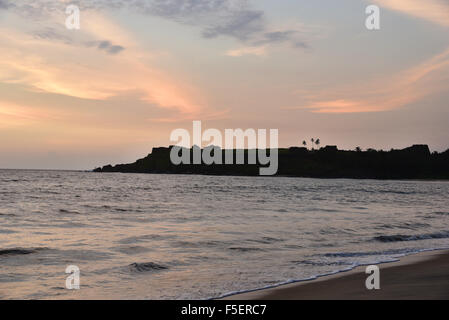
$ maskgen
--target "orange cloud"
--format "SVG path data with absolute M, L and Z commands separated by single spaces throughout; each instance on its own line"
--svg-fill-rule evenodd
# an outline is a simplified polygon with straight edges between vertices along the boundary
M 27 125 L 28 126 L 42 121 L 49 120 L 58 120 L 63 117 L 63 113 L 59 112 L 55 112 L 52 110 L 48 110 L 44 108 L 37 108 L 18 104 L 5 101 L 0 101 L 0 128 L 14 127 Z
M 232 50 L 227 51 L 226 54 L 227 56 L 236 57 L 240 57 L 246 55 L 263 56 L 266 54 L 266 50 L 265 47 L 246 47 L 244 48 L 243 48 Z
M 378 4 L 389 9 L 401 12 L 416 17 L 427 20 L 440 25 L 447 27 L 449 27 L 449 2 L 445 0 L 373 0 Z
M 325 101 L 321 101 L 315 102 L 305 107 L 311 109 L 315 112 L 322 113 L 346 113 L 363 112 L 367 112 L 380 111 L 378 106 L 374 106 L 368 105 L 363 101 L 354 101 L 342 99 L 336 99 L 338 100 Z
M 447 78 L 449 74 L 449 48 L 442 53 L 415 67 L 406 70 L 396 75 L 363 84 L 353 85 L 326 91 L 325 93 L 310 95 L 308 99 L 310 102 L 304 106 L 290 109 L 308 109 L 318 113 L 341 113 L 374 112 L 397 109 L 419 100 L 432 93 L 444 91 L 449 89 L 449 83 Z
M 0 29 L 3 36 L 0 40 L 0 81 L 4 82 L 25 84 L 45 92 L 60 94 L 84 99 L 103 100 L 132 91 L 141 93 L 142 100 L 163 108 L 173 108 L 187 114 L 200 112 L 205 106 L 202 96 L 198 91 L 176 74 L 176 78 L 149 65 L 148 61 L 151 61 L 151 53 L 147 53 L 140 49 L 131 35 L 114 23 L 102 16 L 92 13 L 85 13 L 81 31 L 77 33 L 70 33 L 76 43 L 68 43 L 51 39 L 37 38 L 19 30 L 5 29 Z M 108 54 L 94 47 L 85 45 L 93 40 L 110 40 L 126 49 L 115 55 Z

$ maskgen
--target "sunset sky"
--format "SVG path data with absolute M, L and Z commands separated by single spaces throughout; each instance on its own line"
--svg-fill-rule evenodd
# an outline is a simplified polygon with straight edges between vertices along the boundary
M 277 0 L 97 0 L 72 1 L 54 0 L 0 0 L 0 168 L 89 169 L 106 164 L 131 162 L 148 154 L 152 147 L 168 146 L 171 131 L 178 128 L 192 129 L 192 120 L 201 120 L 205 128 L 279 129 L 280 146 L 299 145 L 302 140 L 319 137 L 323 145 L 337 145 L 343 149 L 366 148 L 371 147 L 379 149 L 403 148 L 416 143 L 428 143 L 432 150 L 443 151 L 449 148 L 449 0 Z M 368 31 L 365 26 L 365 7 L 376 3 L 381 9 L 381 31 Z M 77 4 L 81 10 L 81 30 L 68 30 L 65 26 L 67 4 Z

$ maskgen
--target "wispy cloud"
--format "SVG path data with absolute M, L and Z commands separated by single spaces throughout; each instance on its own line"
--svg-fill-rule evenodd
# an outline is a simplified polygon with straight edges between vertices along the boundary
M 150 122 L 157 123 L 174 123 L 189 122 L 193 121 L 198 120 L 198 115 L 192 114 L 191 115 L 187 115 L 181 118 L 176 116 L 168 117 L 150 118 L 146 119 Z M 230 118 L 230 110 L 228 109 L 224 109 L 226 110 L 215 111 L 204 113 L 201 116 L 202 121 L 221 120 Z
M 275 44 L 280 43 L 291 43 L 292 46 L 299 48 L 307 48 L 307 43 L 301 39 L 298 35 L 298 31 L 290 29 L 289 30 L 273 31 L 263 33 L 261 38 L 253 43 L 257 45 Z
M 265 24 L 263 11 L 252 8 L 247 0 L 157 0 L 153 1 L 140 1 L 136 5 L 144 8 L 144 12 L 153 15 L 159 16 L 185 24 L 197 26 L 201 28 L 202 35 L 206 38 L 213 38 L 221 36 L 229 36 L 244 41 L 248 41 L 263 28 Z
M 49 110 L 45 108 L 36 108 L 36 106 L 31 106 L 14 103 L 8 101 L 0 100 L 0 128 L 6 128 L 22 126 L 28 126 L 44 121 L 51 120 L 55 121 L 61 119 L 68 114 L 60 111 L 55 112 L 55 110 Z
M 449 1 L 445 0 L 377 0 L 373 0 L 380 5 L 386 8 L 397 11 L 416 17 L 427 20 L 440 25 L 447 27 L 449 27 Z
M 232 38 L 251 46 L 257 46 L 271 44 L 287 44 L 295 48 L 303 48 L 308 45 L 303 37 L 303 30 L 288 28 L 280 29 L 270 25 L 263 10 L 255 9 L 248 0 L 119 0 L 78 0 L 72 3 L 77 4 L 82 11 L 91 10 L 112 10 L 125 9 L 162 18 L 198 28 L 204 38 L 212 39 L 224 36 Z M 43 18 L 55 12 L 62 12 L 69 1 L 62 0 L 58 1 L 42 0 L 38 1 L 32 0 L 0 0 L 0 7 L 9 8 L 23 15 Z
M 5 128 L 14 127 L 27 124 L 33 119 L 33 115 L 29 114 L 28 110 L 24 110 L 24 108 L 20 106 L 12 105 L 10 102 L 0 101 L 0 128 Z
M 347 86 L 342 88 L 329 89 L 322 93 L 310 94 L 308 98 L 309 103 L 297 108 L 288 108 L 291 109 L 309 109 L 314 112 L 321 113 L 346 113 L 377 112 L 397 109 L 418 101 L 431 94 L 438 92 L 443 92 L 449 90 L 449 48 L 425 62 L 406 70 L 396 75 L 363 84 Z
M 227 51 L 226 54 L 227 56 L 236 57 L 240 57 L 246 55 L 260 56 L 264 56 L 266 53 L 266 48 L 264 47 L 243 47 L 245 48 L 241 48 Z
M 10 5 L 9 1 L 5 0 L 0 0 L 0 9 L 7 9 L 11 6 Z
M 215 38 L 223 36 L 234 38 L 250 46 L 256 46 L 285 43 L 297 48 L 302 48 L 306 46 L 306 42 L 303 38 L 302 30 L 285 28 L 281 29 L 270 26 L 264 11 L 253 8 L 248 0 L 158 0 L 156 1 L 146 1 L 145 12 L 179 22 L 201 28 L 202 35 L 206 38 Z
M 183 81 L 181 75 L 174 77 L 148 64 L 151 53 L 141 50 L 132 36 L 102 15 L 93 12 L 83 13 L 86 18 L 79 36 L 66 38 L 64 34 L 55 33 L 45 27 L 43 32 L 31 34 L 27 31 L 14 30 L 10 28 L 1 30 L 0 46 L 5 50 L 0 50 L 0 81 L 8 83 L 20 83 L 41 91 L 85 99 L 98 100 L 104 100 L 131 92 L 139 92 L 142 100 L 163 108 L 172 108 L 187 114 L 199 112 L 204 109 L 206 105 L 197 89 Z M 100 41 L 91 39 L 114 39 L 114 42 L 107 40 Z M 79 63 L 79 56 L 84 57 L 83 62 Z M 98 50 L 92 52 L 92 46 Z M 109 53 L 104 56 L 103 52 Z
M 41 40 L 46 40 L 54 42 L 59 42 L 77 47 L 84 47 L 95 48 L 108 54 L 115 55 L 126 49 L 122 45 L 114 44 L 108 40 L 82 40 L 73 36 L 73 33 L 62 28 L 57 30 L 52 27 L 43 27 L 43 28 L 35 30 L 29 33 L 36 39 Z
M 110 54 L 116 54 L 126 49 L 123 46 L 119 45 L 115 45 L 110 42 L 111 41 L 105 40 L 103 41 L 99 41 L 92 43 L 91 44 L 97 47 L 99 50 L 104 51 Z

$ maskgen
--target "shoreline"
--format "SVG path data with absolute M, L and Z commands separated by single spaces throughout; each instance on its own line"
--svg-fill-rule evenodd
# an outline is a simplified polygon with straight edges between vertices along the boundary
M 35 171 L 66 172 L 88 173 L 111 174 L 124 174 L 147 175 L 167 175 L 171 176 L 175 175 L 184 176 L 195 176 L 218 177 L 234 177 L 263 178 L 280 178 L 303 179 L 333 180 L 342 180 L 371 181 L 412 182 L 449 182 L 449 178 L 384 178 L 362 177 L 344 177 L 312 176 L 308 176 L 286 175 L 280 174 L 264 176 L 258 175 L 219 174 L 199 173 L 185 173 L 163 172 L 124 172 L 120 171 L 102 172 L 96 172 L 95 169 L 56 169 L 10 168 L 0 168 L 1 171 Z
M 232 294 L 219 298 L 225 300 L 358 300 L 400 300 L 438 299 L 449 300 L 449 249 L 432 249 L 398 258 L 399 261 L 375 264 L 380 268 L 380 290 L 367 290 L 364 283 L 369 275 L 365 273 L 366 265 L 358 266 L 350 270 L 338 272 L 334 274 L 319 276 L 315 279 L 298 281 L 273 287 Z
M 358 180 L 362 181 L 366 180 L 381 181 L 391 181 L 395 182 L 400 181 L 423 182 L 449 182 L 449 178 L 386 178 L 364 177 L 352 177 L 340 176 L 336 177 L 322 176 L 305 176 L 274 174 L 276 175 L 264 175 L 224 174 L 196 173 L 187 173 L 165 172 L 135 172 L 113 171 L 109 172 L 107 171 L 103 172 L 99 172 L 94 170 L 72 170 L 79 172 L 89 172 L 103 174 L 130 174 L 153 175 L 169 175 L 192 176 L 222 177 L 240 177 L 263 178 L 289 178 L 296 179 L 294 178 L 308 179 L 331 180 Z M 59 170 L 62 171 L 73 171 L 71 170 Z M 47 170 L 50 171 L 60 171 L 56 169 L 57 170 Z M 35 170 L 33 169 L 23 169 L 26 170 Z M 8 168 L 3 170 L 9 170 Z M 22 170 L 21 168 L 16 170 Z

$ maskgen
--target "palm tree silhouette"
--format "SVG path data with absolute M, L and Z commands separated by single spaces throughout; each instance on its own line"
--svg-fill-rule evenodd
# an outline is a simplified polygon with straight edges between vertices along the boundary
M 311 138 L 312 146 L 312 150 L 314 150 L 314 146 L 315 140 L 314 138 Z
M 315 142 L 315 144 L 316 144 L 318 149 L 319 149 L 320 141 L 320 140 L 318 137 Z
M 307 146 L 307 142 L 304 140 L 302 143 L 305 148 Z

